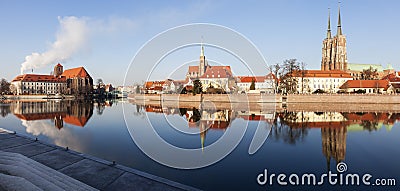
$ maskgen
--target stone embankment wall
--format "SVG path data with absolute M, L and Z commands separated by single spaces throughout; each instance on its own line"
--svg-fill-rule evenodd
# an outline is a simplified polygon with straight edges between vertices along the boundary
M 286 103 L 350 103 L 377 103 L 381 104 L 398 103 L 400 104 L 400 95 L 396 94 L 389 95 L 375 94 L 315 94 L 307 95 L 295 94 L 291 94 L 286 96 Z
M 38 100 L 44 100 L 48 98 L 48 96 L 46 95 L 5 95 L 4 97 L 9 100 L 29 100 L 33 101 Z M 69 99 L 67 100 L 74 99 L 76 98 L 72 95 L 64 95 L 64 99 Z
M 129 97 L 137 100 L 156 101 L 163 101 L 196 102 L 206 101 L 215 102 L 228 102 L 232 103 L 238 102 L 238 103 L 242 102 L 259 103 L 273 103 L 280 102 L 281 98 L 280 95 L 262 94 L 204 94 L 202 95 L 198 94 L 194 96 L 189 94 L 142 94 L 138 95 L 131 96 Z
M 139 95 L 129 96 L 137 100 L 156 101 L 168 101 L 191 102 L 209 101 L 214 102 L 234 102 L 267 103 L 335 103 L 363 103 L 386 104 L 400 104 L 400 95 L 398 94 L 387 95 L 377 94 L 313 94 L 309 95 L 299 94 L 279 95 L 263 94 L 203 94 L 202 98 L 200 94 L 194 95 L 196 96 L 185 94 L 154 94 L 148 95 L 141 94 Z

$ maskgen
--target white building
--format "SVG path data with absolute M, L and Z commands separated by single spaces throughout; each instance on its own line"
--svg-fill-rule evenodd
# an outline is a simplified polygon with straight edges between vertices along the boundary
M 218 88 L 222 88 L 224 91 L 229 92 L 231 91 L 231 87 L 232 87 L 234 83 L 234 79 L 231 70 L 230 66 L 208 66 L 205 72 L 199 79 L 202 84 L 203 91 L 207 91 L 207 88 L 211 87 Z
M 47 75 L 27 74 L 23 74 L 25 75 L 20 75 L 13 79 L 11 83 L 12 92 L 17 95 L 33 95 L 56 94 L 62 94 L 66 91 L 67 83 L 66 79 L 63 75 L 58 77 L 51 75 Z
M 362 91 L 365 93 L 373 93 L 384 94 L 388 93 L 390 94 L 395 92 L 395 90 L 388 80 L 349 80 L 341 86 L 342 90 L 349 93 L 353 92 Z
M 303 72 L 300 71 L 293 74 L 293 75 L 297 82 L 296 93 L 312 93 L 319 89 L 325 92 L 330 93 L 337 93 L 342 85 L 347 81 L 354 78 L 348 73 L 343 71 L 333 70 L 329 71 L 313 70 L 306 70 Z
M 255 90 L 258 90 L 263 91 L 266 93 L 274 93 L 275 91 L 275 83 L 277 79 L 276 80 L 276 76 L 271 73 L 265 76 L 238 76 L 237 79 L 237 85 L 239 92 L 248 92 L 253 81 L 254 81 L 255 86 Z

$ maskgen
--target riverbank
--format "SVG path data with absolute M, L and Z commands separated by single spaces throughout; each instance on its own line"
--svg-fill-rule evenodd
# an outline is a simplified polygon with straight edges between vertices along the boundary
M 34 100 L 32 101 L 41 100 L 72 100 L 76 99 L 75 96 L 71 95 L 62 95 L 62 97 L 55 96 L 41 95 L 4 95 L 4 98 L 7 100 Z
M 281 112 L 285 111 L 290 112 L 400 112 L 400 104 L 385 104 L 369 103 L 371 104 L 355 103 L 350 104 L 344 103 L 329 103 L 325 104 L 311 103 L 247 103 L 230 103 L 222 102 L 224 103 L 203 104 L 202 107 L 204 109 L 230 110 L 241 111 L 252 111 L 275 112 Z M 165 101 L 163 102 L 157 101 L 131 100 L 128 102 L 135 104 L 150 107 L 163 109 L 164 108 L 186 108 L 190 109 L 194 107 L 195 108 L 200 108 L 200 102 L 175 102 Z
M 197 190 L 197 189 L 159 177 L 143 172 L 91 156 L 73 151 L 53 145 L 48 144 L 38 140 L 36 140 L 0 129 L 0 151 L 19 153 L 44 165 L 95 188 L 101 190 Z
M 400 104 L 400 94 L 291 94 L 287 95 L 275 94 L 201 94 L 194 95 L 186 94 L 133 94 L 129 95 L 129 99 L 133 99 L 139 101 L 162 101 L 185 102 L 202 102 L 206 101 L 215 102 L 240 103 L 246 103 L 244 102 L 253 103 L 344 103 L 351 104 L 355 103 L 372 104 Z

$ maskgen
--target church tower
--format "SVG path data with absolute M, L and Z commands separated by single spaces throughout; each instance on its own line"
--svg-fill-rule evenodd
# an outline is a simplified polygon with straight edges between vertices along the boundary
M 61 76 L 63 72 L 63 67 L 59 62 L 54 68 L 54 70 L 53 75 L 57 77 Z
M 341 25 L 341 21 L 340 8 L 339 6 L 338 17 L 337 34 L 332 38 L 331 34 L 330 23 L 330 15 L 329 13 L 328 20 L 328 25 L 327 36 L 324 40 L 323 42 L 322 53 L 321 70 L 326 71 L 333 70 L 337 70 L 346 71 L 347 69 L 347 58 L 346 41 L 346 37 L 343 35 Z
M 332 50 L 332 43 L 333 41 L 331 33 L 330 22 L 330 12 L 329 10 L 328 19 L 328 24 L 327 35 L 323 42 L 322 53 L 321 70 L 324 71 L 329 70 L 331 64 Z
M 200 56 L 199 71 L 199 76 L 202 76 L 205 72 L 208 66 L 208 63 L 205 58 L 204 51 L 204 47 L 202 43 L 201 46 L 201 52 Z

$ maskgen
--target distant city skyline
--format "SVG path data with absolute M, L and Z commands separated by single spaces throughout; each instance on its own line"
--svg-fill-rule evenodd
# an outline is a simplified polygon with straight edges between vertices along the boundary
M 189 23 L 212 23 L 228 27 L 244 35 L 256 45 L 265 58 L 268 64 L 282 63 L 285 59 L 295 58 L 306 63 L 308 69 L 321 69 L 322 41 L 326 36 L 328 16 L 328 8 L 330 8 L 332 34 L 336 34 L 338 2 L 329 0 L 313 2 L 286 0 L 280 1 L 265 1 L 237 2 L 226 1 L 154 2 L 121 1 L 117 3 L 110 1 L 44 1 L 36 2 L 22 1 L 0 2 L 0 13 L 1 41 L 0 50 L 3 54 L 0 60 L 0 78 L 6 78 L 9 82 L 20 73 L 21 64 L 25 62 L 25 57 L 38 52 L 37 62 L 49 64 L 34 69 L 34 73 L 49 74 L 59 61 L 66 69 L 80 66 L 84 66 L 96 82 L 99 77 L 106 83 L 122 86 L 125 73 L 133 57 L 143 44 L 156 35 L 170 28 Z M 396 71 L 400 69 L 400 49 L 397 45 L 400 41 L 398 19 L 400 15 L 396 8 L 400 7 L 400 1 L 390 0 L 381 3 L 370 0 L 342 1 L 340 6 L 343 32 L 347 39 L 347 54 L 349 63 L 381 64 L 384 68 L 390 63 Z M 181 64 L 198 59 L 200 54 L 200 46 L 189 48 L 166 59 L 164 64 L 175 63 Z M 232 71 L 238 75 L 246 75 L 235 69 L 234 59 L 230 58 L 214 48 L 206 46 L 205 54 L 207 59 L 233 66 Z M 134 78 L 126 85 L 131 85 L 135 82 L 139 83 L 147 79 Z M 53 60 L 40 59 L 40 54 L 52 55 Z M 152 80 L 162 80 L 166 77 L 156 73 Z M 182 69 L 181 79 L 185 78 L 186 67 Z M 269 73 L 266 69 L 255 74 L 260 75 Z M 27 67 L 25 73 L 30 73 L 31 69 Z M 140 72 L 142 68 L 138 67 L 135 71 Z M 202 34 L 198 34 L 200 43 Z

